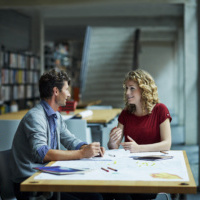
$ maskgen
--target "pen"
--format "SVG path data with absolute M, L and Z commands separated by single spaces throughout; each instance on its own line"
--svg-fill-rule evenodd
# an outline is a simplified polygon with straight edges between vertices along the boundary
M 108 154 L 108 156 L 115 157 L 115 156 L 116 155 Z
M 110 171 L 102 167 L 101 169 L 107 172 L 108 172 Z
M 100 147 L 100 157 L 103 157 L 103 154 Z
M 159 151 L 164 154 L 168 154 L 168 153 L 164 151 Z
M 106 167 L 109 169 L 114 171 L 118 171 L 118 170 L 110 167 Z
M 94 157 L 103 157 L 103 154 L 100 148 L 100 151 L 98 155 Z

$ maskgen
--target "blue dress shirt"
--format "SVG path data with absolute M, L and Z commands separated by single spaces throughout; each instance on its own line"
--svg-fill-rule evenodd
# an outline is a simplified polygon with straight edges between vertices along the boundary
M 43 160 L 46 154 L 49 150 L 50 149 L 57 149 L 57 139 L 56 135 L 57 135 L 56 131 L 57 115 L 56 113 L 46 101 L 42 100 L 41 103 L 41 104 L 43 107 L 47 116 L 50 128 L 51 134 L 51 141 L 50 148 L 48 145 L 44 145 L 39 148 L 37 150 L 42 159 Z M 80 149 L 81 146 L 87 144 L 88 143 L 82 142 L 76 146 L 76 150 Z

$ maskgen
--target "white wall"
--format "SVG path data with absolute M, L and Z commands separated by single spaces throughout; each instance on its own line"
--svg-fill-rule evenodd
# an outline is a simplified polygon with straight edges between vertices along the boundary
M 161 43 L 153 42 L 143 42 L 141 46 L 141 50 L 140 54 L 139 63 L 140 68 L 141 68 L 149 72 L 153 77 L 158 87 L 158 92 L 160 100 L 163 103 L 171 110 L 175 113 L 176 101 L 176 97 L 177 91 L 176 84 L 175 79 L 176 81 L 175 68 L 176 68 L 175 61 L 174 50 L 174 46 L 172 42 L 165 42 Z

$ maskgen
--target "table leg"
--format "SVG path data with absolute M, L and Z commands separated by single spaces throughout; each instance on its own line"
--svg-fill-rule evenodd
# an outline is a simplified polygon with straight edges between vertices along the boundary
M 61 200 L 61 196 L 60 192 L 57 192 L 57 200 Z
M 179 200 L 186 200 L 187 198 L 186 194 L 179 194 Z
M 187 195 L 183 194 L 170 194 L 171 200 L 186 200 L 187 199 Z
M 179 196 L 179 194 L 170 194 L 171 199 L 174 200 L 178 200 Z

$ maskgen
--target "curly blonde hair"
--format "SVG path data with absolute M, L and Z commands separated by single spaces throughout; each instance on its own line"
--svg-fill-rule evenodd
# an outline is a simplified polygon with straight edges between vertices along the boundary
M 126 85 L 127 81 L 131 80 L 138 84 L 139 87 L 141 91 L 142 107 L 143 112 L 145 112 L 146 109 L 149 115 L 150 114 L 155 104 L 159 103 L 159 101 L 157 87 L 154 80 L 151 75 L 147 72 L 143 70 L 139 69 L 136 70 L 132 71 L 131 71 L 126 74 L 123 84 L 124 92 L 124 98 L 126 109 L 133 113 L 136 111 L 136 106 L 133 104 L 128 104 L 128 102 L 126 94 Z

